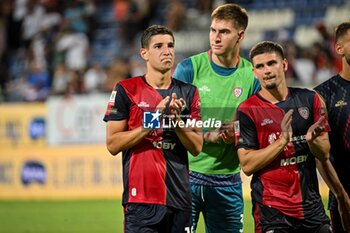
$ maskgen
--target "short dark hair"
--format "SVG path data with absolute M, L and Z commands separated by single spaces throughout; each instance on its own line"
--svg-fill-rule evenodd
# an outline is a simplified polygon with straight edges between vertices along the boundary
M 265 41 L 257 43 L 250 51 L 250 54 L 249 54 L 251 62 L 255 56 L 266 53 L 275 53 L 283 59 L 285 59 L 285 56 L 284 51 L 281 45 L 277 43 L 270 41 Z
M 337 43 L 339 39 L 345 35 L 350 28 L 350 22 L 344 22 L 337 26 L 335 32 L 335 37 Z
M 175 41 L 175 39 L 172 31 L 168 28 L 164 26 L 160 25 L 151 25 L 145 30 L 144 31 L 141 38 L 141 47 L 143 48 L 147 48 L 149 45 L 150 40 L 152 36 L 159 35 L 170 35 L 173 39 L 174 43 Z
M 232 20 L 233 23 L 236 28 L 245 30 L 247 28 L 248 24 L 248 15 L 246 9 L 236 4 L 230 3 L 229 4 L 225 4 L 218 7 L 212 12 L 211 16 L 211 20 L 217 19 L 222 20 Z

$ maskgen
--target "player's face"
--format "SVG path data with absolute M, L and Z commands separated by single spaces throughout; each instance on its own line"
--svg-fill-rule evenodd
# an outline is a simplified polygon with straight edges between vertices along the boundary
M 152 68 L 163 73 L 169 71 L 173 67 L 174 63 L 174 58 L 175 54 L 174 47 L 174 42 L 172 36 L 168 35 L 156 35 L 152 37 L 151 37 L 148 48 L 142 48 L 141 51 L 141 55 L 148 63 Z
M 282 82 L 285 82 L 285 72 L 288 66 L 287 60 L 280 57 L 275 53 L 265 53 L 256 56 L 252 58 L 253 66 L 253 70 L 255 75 L 259 80 L 262 88 L 267 89 L 274 89 L 278 87 Z
M 244 32 L 243 30 L 239 30 L 235 28 L 232 22 L 233 21 L 225 20 L 213 19 L 210 28 L 210 34 L 209 36 L 211 49 L 214 54 L 218 56 L 223 56 L 231 54 L 235 49 L 239 49 L 239 44 L 240 40 L 242 40 Z
M 348 65 L 350 66 L 350 28 L 345 35 L 340 39 L 336 46 L 337 46 L 336 49 L 339 55 L 344 57 Z

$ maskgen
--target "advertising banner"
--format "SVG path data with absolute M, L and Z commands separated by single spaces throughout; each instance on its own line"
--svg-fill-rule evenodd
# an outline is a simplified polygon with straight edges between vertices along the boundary
M 0 150 L 7 148 L 34 147 L 42 147 L 46 145 L 45 139 L 46 133 L 45 126 L 46 128 L 46 117 L 47 111 L 45 103 L 28 103 L 24 104 L 0 104 Z
M 75 95 L 68 98 L 64 98 L 57 96 L 50 97 L 47 102 L 48 110 L 48 116 L 47 120 L 48 124 L 47 131 L 47 140 L 49 145 L 85 144 L 104 144 L 106 131 L 105 130 L 105 122 L 103 122 L 103 118 L 107 105 L 109 99 L 109 95 L 103 94 L 91 94 L 89 95 Z
M 113 156 L 109 154 L 104 145 L 99 146 L 86 146 L 38 148 L 29 149 L 24 148 L 0 150 L 0 199 L 64 199 L 85 198 L 89 199 L 94 198 L 121 198 L 122 192 L 122 174 L 121 155 Z

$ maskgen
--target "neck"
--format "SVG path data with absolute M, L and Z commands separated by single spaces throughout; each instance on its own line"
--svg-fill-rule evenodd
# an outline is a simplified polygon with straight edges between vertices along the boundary
M 288 87 L 285 85 L 280 85 L 280 86 L 273 89 L 269 89 L 263 88 L 262 89 L 259 93 L 263 98 L 267 100 L 273 104 L 286 100 L 286 99 L 288 95 Z
M 155 73 L 148 72 L 145 74 L 145 78 L 148 84 L 154 88 L 157 89 L 168 89 L 171 84 L 172 79 L 171 76 L 171 72 L 164 73 L 164 74 L 159 72 Z
M 342 71 L 339 73 L 342 78 L 346 80 L 350 81 L 350 64 L 348 64 L 346 60 L 344 59 L 346 58 L 343 58 L 342 67 Z
M 219 55 L 212 54 L 212 61 L 216 64 L 223 67 L 230 68 L 234 68 L 238 66 L 239 58 L 239 52 L 238 50 L 234 52 L 227 55 L 223 55 L 217 56 Z

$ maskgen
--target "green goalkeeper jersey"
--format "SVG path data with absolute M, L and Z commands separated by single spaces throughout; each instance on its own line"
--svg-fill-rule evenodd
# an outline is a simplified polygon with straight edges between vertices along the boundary
M 260 84 L 254 76 L 252 70 L 252 64 L 244 58 L 240 57 L 238 67 L 234 68 L 226 68 L 215 65 L 211 60 L 211 52 L 207 51 L 193 56 L 181 62 L 177 67 L 174 73 L 174 77 L 180 80 L 189 82 L 198 87 L 201 105 L 201 116 L 203 121 L 220 121 L 223 123 L 227 123 L 233 120 L 238 105 L 260 89 Z M 239 162 L 236 149 L 233 144 L 227 144 L 221 141 L 217 143 L 204 142 L 202 152 L 196 157 L 189 155 L 190 169 L 192 171 L 207 174 L 234 174 L 240 172 Z M 212 129 L 214 128 L 203 128 L 203 133 Z

